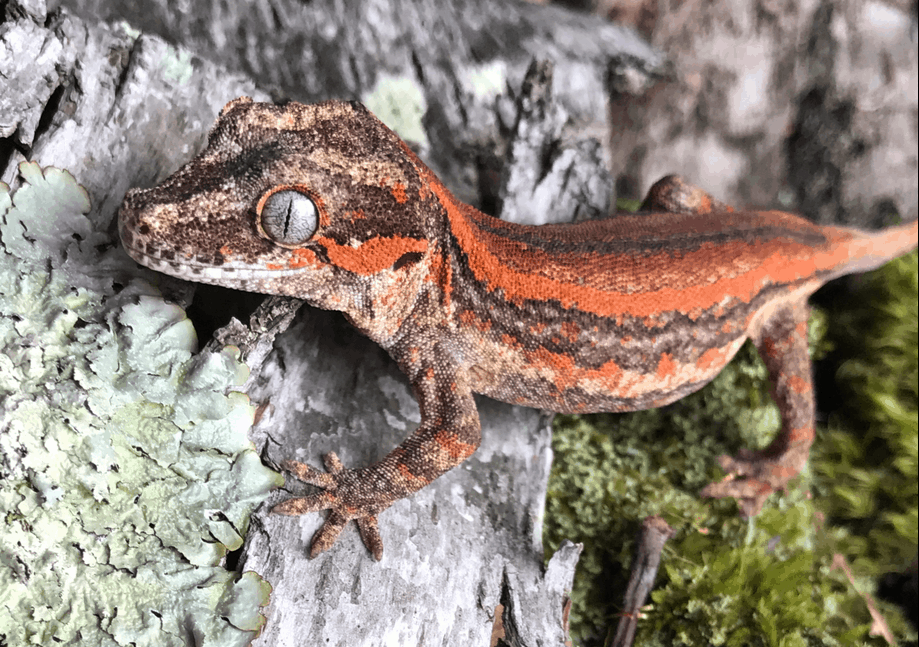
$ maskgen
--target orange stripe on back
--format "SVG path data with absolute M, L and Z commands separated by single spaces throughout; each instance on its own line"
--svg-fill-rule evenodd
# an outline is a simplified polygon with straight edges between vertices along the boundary
M 839 227 L 833 231 L 835 242 L 818 248 L 790 239 L 795 232 L 823 236 L 823 230 L 802 219 L 779 212 L 755 213 L 765 227 L 772 226 L 789 231 L 789 236 L 750 242 L 741 240 L 700 243 L 696 250 L 665 253 L 670 221 L 681 223 L 680 214 L 660 214 L 659 229 L 649 245 L 649 254 L 620 254 L 612 257 L 595 253 L 552 254 L 481 228 L 480 224 L 541 238 L 539 229 L 494 220 L 457 201 L 429 171 L 425 178 L 446 209 L 453 233 L 464 252 L 476 279 L 492 290 L 503 290 L 504 298 L 512 302 L 555 300 L 564 306 L 608 317 L 634 316 L 644 318 L 650 324 L 659 313 L 676 312 L 695 318 L 710 307 L 730 305 L 727 300 L 749 302 L 768 285 L 805 281 L 819 272 L 841 266 L 848 260 L 853 232 Z M 753 214 L 729 214 L 728 220 L 749 224 Z M 640 216 L 653 225 L 658 214 Z M 615 225 L 599 225 L 597 229 L 614 229 Z

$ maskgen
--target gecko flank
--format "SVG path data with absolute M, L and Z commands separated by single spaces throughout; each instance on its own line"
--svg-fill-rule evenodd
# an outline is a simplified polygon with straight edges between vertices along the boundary
M 383 549 L 375 515 L 468 458 L 480 443 L 480 423 L 472 393 L 481 393 L 503 401 L 562 412 L 628 411 L 666 405 L 704 386 L 725 366 L 747 338 L 754 341 L 768 369 L 782 420 L 781 430 L 769 449 L 721 461 L 734 478 L 707 487 L 703 495 L 737 498 L 745 514 L 756 514 L 767 497 L 801 470 L 814 436 L 814 404 L 806 343 L 807 297 L 828 279 L 873 268 L 917 246 L 917 222 L 872 233 L 841 227 L 821 227 L 781 211 L 737 212 L 671 177 L 654 187 L 644 207 L 657 212 L 567 225 L 524 226 L 496 220 L 457 200 L 396 135 L 358 103 L 264 105 L 243 97 L 223 107 L 204 152 L 154 189 L 129 191 L 119 215 L 120 234 L 127 252 L 141 264 L 177 277 L 256 292 L 300 297 L 318 308 L 338 310 L 393 357 L 410 380 L 421 410 L 421 426 L 378 463 L 359 469 L 346 469 L 333 453 L 326 457 L 326 472 L 289 460 L 283 466 L 298 478 L 321 489 L 316 495 L 281 502 L 273 511 L 290 515 L 329 509 L 328 518 L 312 540 L 311 555 L 330 547 L 348 520 L 356 520 L 364 542 L 379 560 Z

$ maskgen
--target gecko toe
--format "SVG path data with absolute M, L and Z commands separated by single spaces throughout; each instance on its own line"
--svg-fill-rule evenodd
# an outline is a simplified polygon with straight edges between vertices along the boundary
M 348 520 L 345 516 L 339 513 L 333 509 L 326 520 L 313 537 L 310 548 L 310 557 L 313 558 L 325 551 L 333 545 L 341 533 Z
M 342 472 L 345 468 L 337 455 L 334 451 L 329 451 L 323 458 L 325 467 L 328 473 L 335 474 Z
M 771 485 L 755 479 L 745 478 L 738 479 L 730 475 L 720 482 L 708 484 L 701 492 L 701 496 L 711 498 L 736 498 L 742 517 L 751 517 L 757 515 L 768 498 L 774 491 Z
M 382 560 L 383 549 L 383 545 L 376 516 L 368 516 L 356 519 L 356 523 L 359 529 L 362 540 L 367 549 L 372 553 L 377 561 Z
M 311 512 L 315 512 L 331 508 L 334 504 L 335 500 L 333 496 L 325 492 L 308 497 L 301 497 L 289 499 L 276 505 L 271 509 L 271 513 L 289 516 L 296 516 Z
M 743 451 L 737 457 L 725 456 L 719 457 L 719 464 L 729 475 L 722 480 L 709 485 L 702 490 L 701 495 L 710 498 L 733 498 L 737 500 L 742 517 L 751 517 L 757 515 L 768 498 L 772 493 L 785 490 L 789 481 L 800 472 L 800 466 L 788 459 L 792 452 L 776 455 L 768 450 L 760 451 Z
M 322 472 L 307 464 L 291 460 L 284 460 L 280 465 L 282 469 L 291 473 L 294 477 L 303 482 L 328 490 L 335 490 L 337 483 L 332 473 Z

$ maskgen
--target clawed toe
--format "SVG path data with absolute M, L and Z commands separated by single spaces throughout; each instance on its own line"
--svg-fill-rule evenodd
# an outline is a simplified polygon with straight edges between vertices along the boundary
M 299 480 L 306 483 L 329 490 L 336 488 L 337 484 L 332 473 L 322 472 L 309 465 L 297 461 L 285 460 L 280 465 L 282 469 L 289 472 Z
M 379 530 L 377 516 L 367 516 L 355 520 L 359 530 L 363 543 L 371 552 L 377 561 L 382 560 L 383 546 L 382 539 Z
M 311 512 L 316 512 L 328 509 L 334 505 L 334 497 L 325 492 L 308 497 L 301 497 L 289 499 L 274 506 L 271 510 L 272 513 L 290 516 L 296 516 Z
M 337 539 L 341 533 L 348 520 L 342 515 L 334 510 L 331 510 L 326 520 L 313 537 L 310 546 L 310 557 L 313 558 L 331 547 Z
M 724 479 L 716 483 L 711 483 L 700 492 L 701 496 L 711 498 L 736 498 L 742 516 L 749 517 L 757 515 L 768 498 L 775 491 L 770 484 L 751 478 L 737 478 L 735 474 L 730 474 Z

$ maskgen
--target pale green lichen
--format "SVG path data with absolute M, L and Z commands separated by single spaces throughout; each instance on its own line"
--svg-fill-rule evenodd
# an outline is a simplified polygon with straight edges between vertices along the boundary
M 496 59 L 483 64 L 470 66 L 461 72 L 464 85 L 474 93 L 479 100 L 486 101 L 494 99 L 507 89 L 507 66 L 504 61 Z
M 369 110 L 403 139 L 426 149 L 430 144 L 422 121 L 427 108 L 422 87 L 412 78 L 380 74 L 371 90 L 362 97 L 362 101 Z
M 192 56 L 188 51 L 167 47 L 160 61 L 160 68 L 163 78 L 178 85 L 184 85 L 192 78 L 194 71 Z
M 236 574 L 220 566 L 225 553 L 241 546 L 251 511 L 281 479 L 261 463 L 246 435 L 254 413 L 246 397 L 226 390 L 241 383 L 247 371 L 231 348 L 215 354 L 195 354 L 195 332 L 180 308 L 165 303 L 111 239 L 88 221 L 89 198 L 69 173 L 28 163 L 19 166 L 26 184 L 12 196 L 7 185 L 0 186 L 0 488 L 0 642 L 8 647 L 33 644 L 152 645 L 246 645 L 265 621 L 258 608 L 266 604 L 270 587 L 254 573 Z

